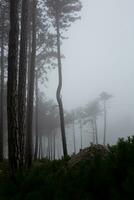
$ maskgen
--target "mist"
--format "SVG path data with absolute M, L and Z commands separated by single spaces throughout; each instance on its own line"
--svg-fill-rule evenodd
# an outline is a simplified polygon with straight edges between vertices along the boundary
M 63 41 L 62 48 L 62 54 L 66 57 L 62 59 L 63 79 L 63 83 L 62 96 L 65 109 L 70 110 L 79 106 L 83 106 L 99 96 L 102 91 L 105 91 L 113 95 L 113 98 L 109 101 L 108 116 L 107 138 L 109 143 L 115 143 L 119 137 L 126 137 L 134 134 L 134 127 L 133 123 L 134 115 L 134 95 L 133 90 L 134 58 L 133 54 L 134 50 L 134 22 L 133 18 L 134 16 L 133 12 L 134 2 L 131 0 L 126 1 L 122 0 L 117 1 L 115 0 L 109 1 L 105 0 L 99 1 L 89 1 L 83 0 L 83 8 L 81 12 L 81 19 L 74 23 L 67 33 L 68 39 Z M 55 99 L 55 93 L 57 85 L 57 71 L 51 72 L 47 86 L 47 93 L 49 97 Z M 103 130 L 102 123 L 102 117 L 99 117 L 99 135 L 102 135 Z
M 93 200 L 104 199 L 113 200 L 134 199 L 134 92 L 133 88 L 134 60 L 134 0 L 32 0 L 0 0 L 0 199 L 7 200 L 19 199 L 32 200 L 36 199 L 45 200 Z

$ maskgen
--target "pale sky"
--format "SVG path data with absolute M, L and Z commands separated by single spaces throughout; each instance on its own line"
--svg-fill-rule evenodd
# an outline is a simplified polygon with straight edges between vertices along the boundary
M 112 126 L 123 120 L 127 119 L 126 121 L 130 119 L 131 123 L 134 124 L 134 51 L 134 0 L 82 0 L 83 4 L 83 8 L 81 14 L 82 19 L 74 23 L 66 34 L 70 39 L 63 41 L 62 52 L 66 58 L 62 60 L 63 74 L 63 83 L 62 96 L 65 109 L 71 109 L 80 105 L 84 105 L 88 102 L 99 96 L 102 91 L 106 91 L 114 96 L 110 103 L 109 114 L 110 126 Z M 56 78 L 57 70 L 55 73 L 51 73 L 47 91 L 50 98 L 54 97 L 57 84 Z M 134 133 L 134 126 L 127 128 L 127 134 Z

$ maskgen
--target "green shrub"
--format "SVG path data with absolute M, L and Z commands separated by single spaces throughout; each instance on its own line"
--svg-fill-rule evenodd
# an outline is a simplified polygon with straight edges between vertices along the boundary
M 0 168 L 3 172 L 0 176 L 0 200 L 62 200 L 96 200 L 100 199 L 115 200 L 121 200 L 123 199 L 132 200 L 134 196 L 134 137 L 130 137 L 126 140 L 120 138 L 117 145 L 109 146 L 107 156 L 102 158 L 101 153 L 100 155 L 96 154 L 93 159 L 87 160 L 83 160 L 78 163 L 74 167 L 69 167 L 68 164 L 69 157 L 65 159 L 54 161 L 50 161 L 46 159 L 34 162 L 32 168 L 29 170 L 17 175 L 16 183 L 11 182 L 8 177 L 4 170 L 8 169 L 7 168 L 7 163 L 0 163 Z

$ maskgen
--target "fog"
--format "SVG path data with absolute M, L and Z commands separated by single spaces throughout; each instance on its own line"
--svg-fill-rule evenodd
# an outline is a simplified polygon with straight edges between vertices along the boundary
M 134 134 L 134 126 L 133 122 L 134 116 L 134 93 L 133 89 L 134 59 L 134 15 L 133 11 L 134 5 L 134 0 L 100 0 L 102 1 L 97 0 L 93 1 L 89 0 L 83 0 L 83 8 L 81 14 L 81 19 L 74 23 L 64 35 L 70 37 L 62 43 L 62 52 L 65 57 L 62 61 L 63 73 L 63 83 L 62 96 L 65 110 L 70 110 L 79 106 L 83 106 L 94 99 L 99 96 L 102 91 L 105 91 L 114 96 L 109 102 L 108 115 L 108 142 L 112 143 L 116 141 L 118 137 L 125 137 Z M 47 84 L 47 88 L 43 89 L 49 97 L 55 99 L 55 93 L 57 85 L 57 71 L 56 71 L 50 73 L 49 78 L 49 83 Z M 98 120 L 99 124 L 99 135 L 101 135 L 103 124 L 101 116 Z
M 0 199 L 49 199 L 53 200 L 57 199 L 66 200 L 72 199 L 79 200 L 90 199 L 94 200 L 103 199 L 134 199 L 134 92 L 133 88 L 134 64 L 134 0 L 23 0 L 17 1 L 0 0 L 0 184 Z

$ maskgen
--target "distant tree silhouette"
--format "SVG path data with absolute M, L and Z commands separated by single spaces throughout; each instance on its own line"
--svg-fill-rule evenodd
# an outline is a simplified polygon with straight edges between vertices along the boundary
M 57 148 L 55 144 L 56 135 L 57 131 L 55 130 L 58 130 L 60 126 L 59 121 L 58 108 L 56 104 L 51 100 L 47 100 L 43 98 L 42 99 L 40 95 L 39 97 L 38 108 L 38 115 L 39 121 L 38 119 L 39 125 L 39 131 L 38 129 L 39 134 L 39 138 L 40 142 L 44 137 L 47 139 L 48 143 L 48 145 L 45 141 L 45 145 L 47 148 L 47 152 L 44 152 L 50 160 L 55 158 L 55 149 Z M 38 146 L 38 153 L 40 148 Z
M 99 103 L 99 99 L 95 99 L 94 101 L 88 103 L 86 107 L 85 106 L 85 111 L 84 116 L 85 114 L 84 118 L 85 116 L 85 123 L 89 122 L 90 124 L 91 122 L 93 133 L 93 143 L 99 144 L 98 143 L 98 135 L 97 128 L 97 124 L 96 120 L 97 122 L 97 117 L 100 115 L 101 111 Z
M 82 150 L 83 146 L 83 124 L 84 112 L 84 108 L 83 107 L 79 107 L 77 108 L 75 114 L 76 112 L 76 119 L 79 125 L 80 133 L 80 146 Z
M 106 145 L 106 136 L 107 122 L 107 105 L 106 104 L 109 99 L 112 98 L 112 95 L 111 95 L 106 92 L 102 92 L 100 95 L 100 99 L 103 103 L 104 117 L 104 134 L 103 141 L 103 145 Z
M 5 24 L 5 12 L 4 8 L 1 8 L 1 42 L 0 40 L 1 46 L 1 53 L 0 58 L 1 56 L 1 94 L 0 98 L 1 96 L 0 101 L 0 161 L 4 160 L 3 159 L 3 115 L 4 117 L 3 108 L 3 104 L 4 88 L 4 36 L 5 32 L 4 28 Z
M 32 0 L 32 34 L 32 43 L 31 60 L 29 72 L 29 82 L 28 86 L 27 103 L 27 121 L 26 140 L 26 166 L 29 167 L 30 167 L 32 163 L 33 153 L 33 149 L 32 132 L 32 126 L 33 110 L 34 92 L 35 73 L 36 59 L 36 24 L 37 26 L 36 19 L 36 14 L 37 4 L 37 0 Z

